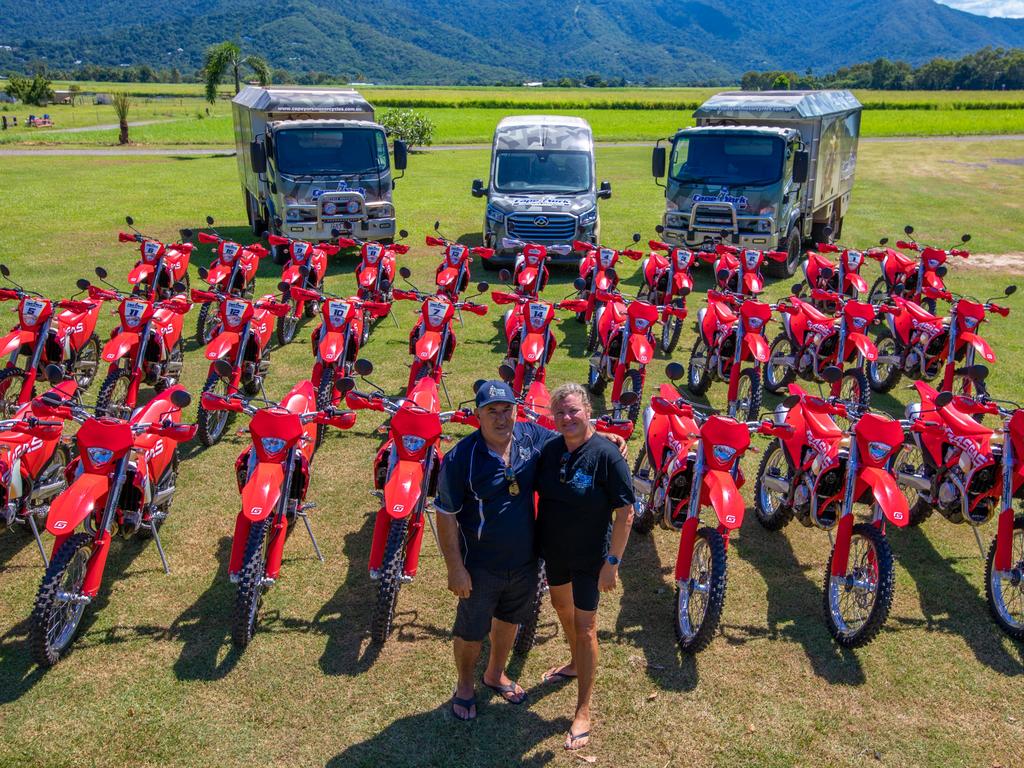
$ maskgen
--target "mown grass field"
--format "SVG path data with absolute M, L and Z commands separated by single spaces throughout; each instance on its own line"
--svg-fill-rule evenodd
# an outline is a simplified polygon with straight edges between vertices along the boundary
M 539 686 L 541 672 L 566 658 L 552 610 L 544 609 L 539 647 L 512 668 L 532 696 L 528 707 L 518 709 L 484 697 L 476 723 L 455 723 L 444 707 L 453 683 L 449 632 L 454 613 L 440 556 L 428 535 L 417 581 L 401 590 L 396 633 L 382 650 L 369 646 L 368 627 L 375 591 L 365 572 L 375 505 L 367 490 L 380 417 L 362 414 L 352 432 L 331 434 L 315 460 L 309 498 L 320 503 L 312 520 L 327 562 L 320 565 L 300 531 L 288 544 L 282 577 L 266 599 L 260 632 L 243 656 L 232 651 L 228 637 L 234 590 L 225 577 L 229 538 L 238 504 L 232 464 L 248 438 L 233 435 L 210 451 L 186 447 L 178 498 L 163 534 L 173 573 L 163 575 L 155 549 L 115 541 L 105 585 L 70 656 L 44 675 L 32 665 L 26 646 L 26 620 L 42 570 L 30 538 L 8 530 L 0 538 L 0 765 L 437 766 L 576 765 L 560 748 L 575 699 L 575 689 Z M 602 648 L 591 755 L 598 765 L 849 766 L 1014 766 L 1024 752 L 1024 649 L 1005 638 L 987 617 L 979 553 L 970 532 L 935 517 L 918 530 L 890 532 L 897 563 L 896 597 L 887 627 L 872 645 L 855 653 L 839 652 L 821 621 L 821 581 L 829 544 L 825 534 L 795 525 L 771 535 L 748 518 L 729 548 L 729 588 L 720 636 L 697 658 L 680 657 L 673 642 L 671 576 L 677 538 L 663 530 L 630 540 L 619 592 L 604 598 L 599 616 Z M 123 216 L 130 212 L 143 230 L 166 238 L 212 213 L 224 233 L 246 236 L 235 162 L 229 158 L 103 158 L 4 158 L 0 203 L 0 259 L 25 286 L 64 296 L 75 279 L 102 263 L 121 285 L 136 252 L 115 240 Z M 1024 167 L 998 160 L 1020 156 L 1015 142 L 864 144 L 845 240 L 864 247 L 912 222 L 924 240 L 950 241 L 966 229 L 979 253 L 1019 252 L 1024 220 L 1015 191 L 1024 183 Z M 484 206 L 469 195 L 470 180 L 484 172 L 485 150 L 414 155 L 395 201 L 414 248 L 406 259 L 420 285 L 428 285 L 438 256 L 420 244 L 435 217 L 451 237 L 477 234 Z M 614 182 L 614 197 L 602 205 L 605 241 L 623 244 L 633 230 L 652 237 L 663 204 L 649 176 L 646 148 L 599 149 L 599 174 Z M 472 380 L 493 373 L 502 355 L 497 316 L 467 317 L 446 382 L 454 400 L 469 398 Z M 1024 303 L 1014 296 L 1011 315 L 982 329 L 999 355 L 990 388 L 1008 398 L 1024 399 L 1018 371 L 1024 348 L 1017 319 Z M 377 364 L 376 380 L 396 392 L 404 381 L 413 307 L 398 306 L 401 328 L 379 325 L 364 353 Z M 311 369 L 307 324 L 297 342 L 274 353 L 268 391 L 278 397 Z M 585 378 L 582 327 L 564 319 L 549 382 Z M 956 263 L 948 280 L 954 289 L 987 297 L 1012 278 Z M 335 259 L 327 285 L 339 294 L 353 290 L 352 257 Z M 200 349 L 187 345 L 185 382 L 194 392 L 206 375 Z M 564 296 L 573 275 L 558 270 L 546 295 Z M 877 405 L 896 412 L 911 393 L 899 388 Z M 273 291 L 278 269 L 266 262 L 259 286 Z M 675 358 L 684 362 L 694 336 L 688 325 Z M 650 386 L 662 382 L 665 359 L 650 367 Z M 626 286 L 639 285 L 633 262 L 622 269 Z M 790 281 L 772 283 L 768 295 L 781 296 Z M 751 479 L 759 456 L 750 454 L 743 465 Z M 725 387 L 714 385 L 710 400 L 721 403 Z M 689 306 L 699 308 L 707 274 Z M 205 246 L 193 261 L 207 263 Z

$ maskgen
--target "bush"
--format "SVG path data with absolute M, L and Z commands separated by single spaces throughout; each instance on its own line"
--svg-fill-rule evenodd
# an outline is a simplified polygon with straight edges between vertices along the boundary
M 428 117 L 409 109 L 387 109 L 379 117 L 380 123 L 391 137 L 405 142 L 410 148 L 416 145 L 425 146 L 432 144 L 432 139 L 435 128 L 434 124 Z
M 24 77 L 11 73 L 6 90 L 8 95 L 19 100 L 27 105 L 43 106 L 50 102 L 54 99 L 54 93 L 51 87 L 51 81 L 40 74 L 36 74 L 33 78 Z

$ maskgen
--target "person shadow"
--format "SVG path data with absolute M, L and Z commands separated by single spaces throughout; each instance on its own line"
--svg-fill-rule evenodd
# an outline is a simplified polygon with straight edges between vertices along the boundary
M 1004 634 L 991 620 L 985 597 L 983 581 L 973 584 L 955 567 L 957 558 L 943 556 L 931 542 L 920 525 L 900 530 L 890 527 L 893 549 L 898 552 L 899 562 L 916 583 L 925 630 L 950 633 L 961 636 L 978 661 L 999 673 L 1006 675 L 1024 675 L 1024 649 L 1015 645 L 1016 655 L 1007 649 Z M 934 525 L 949 525 L 936 512 Z
M 768 627 L 747 627 L 745 633 L 731 638 L 730 642 L 741 643 L 762 639 L 773 641 L 781 639 L 797 643 L 801 646 L 815 674 L 831 684 L 860 686 L 866 682 L 864 668 L 855 652 L 838 646 L 831 638 L 822 615 L 822 584 L 824 577 L 824 564 L 820 568 L 803 565 L 798 559 L 785 532 L 750 531 L 751 526 L 759 527 L 755 521 L 748 521 L 747 533 L 730 539 L 730 557 L 739 556 L 752 565 L 765 581 L 768 605 L 766 619 Z M 827 560 L 829 543 L 825 532 L 815 532 L 820 535 L 821 557 Z

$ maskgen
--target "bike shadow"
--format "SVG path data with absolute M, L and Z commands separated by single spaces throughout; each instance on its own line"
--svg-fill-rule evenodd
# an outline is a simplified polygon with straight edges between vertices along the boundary
M 762 535 L 750 535 L 750 523 L 746 534 L 730 539 L 730 548 L 758 571 L 765 582 L 768 605 L 766 619 L 767 627 L 738 627 L 746 631 L 747 637 L 732 637 L 729 642 L 742 643 L 758 640 L 784 640 L 801 645 L 814 674 L 832 684 L 861 686 L 866 682 L 864 669 L 856 653 L 838 646 L 831 638 L 822 615 L 822 584 L 825 566 L 813 570 L 799 561 L 787 536 L 783 533 L 756 532 Z M 822 557 L 827 558 L 827 538 L 821 532 Z M 807 576 L 808 571 L 822 576 L 821 580 Z
M 935 548 L 920 525 L 897 531 L 892 530 L 893 548 L 899 552 L 898 562 L 906 570 L 917 586 L 920 607 L 925 619 L 923 630 L 958 635 L 963 639 L 979 662 L 1004 675 L 1024 675 L 1024 649 L 1015 644 L 1016 656 L 1007 649 L 1004 635 L 991 619 L 985 597 L 983 583 L 973 584 L 956 568 L 956 561 L 966 558 L 944 556 Z M 950 525 L 940 516 L 935 525 Z
M 25 526 L 18 525 L 16 530 L 6 529 L 0 531 L 0 575 L 9 570 L 14 571 L 37 570 L 40 578 L 43 572 L 43 563 L 30 530 Z M 11 561 L 22 553 L 35 555 L 30 565 L 7 565 Z M 45 534 L 45 530 L 40 530 L 43 540 L 44 549 L 49 557 L 53 542 L 52 538 Z
M 177 680 L 200 680 L 211 681 L 223 678 L 233 670 L 242 654 L 231 642 L 229 624 L 222 619 L 232 614 L 235 586 L 228 580 L 228 566 L 232 542 L 231 536 L 222 536 L 218 542 L 215 558 L 217 568 L 211 583 L 201 595 L 173 621 L 167 632 L 167 638 L 181 642 L 181 651 L 172 668 Z M 221 654 L 226 645 L 227 654 Z

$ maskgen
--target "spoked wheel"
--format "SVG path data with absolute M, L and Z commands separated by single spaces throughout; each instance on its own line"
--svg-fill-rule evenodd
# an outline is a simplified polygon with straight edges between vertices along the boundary
M 884 275 L 876 279 L 870 289 L 868 294 L 867 303 L 878 304 L 885 300 L 889 295 L 889 289 Z
M 678 317 L 671 315 L 664 319 L 661 332 L 660 344 L 662 351 L 667 354 L 671 354 L 677 346 L 681 333 L 683 321 Z
M 879 529 L 868 523 L 857 523 L 853 528 L 850 544 L 848 567 L 846 576 L 832 577 L 832 563 L 834 551 L 830 554 L 825 573 L 823 598 L 827 624 L 830 634 L 839 645 L 848 648 L 863 646 L 875 638 L 888 616 L 894 592 L 894 565 L 890 547 L 884 535 Z
M 97 334 L 92 334 L 77 354 L 70 368 L 80 390 L 86 390 L 94 381 L 98 367 L 100 352 L 100 343 Z
M 199 309 L 197 319 L 195 338 L 196 343 L 201 346 L 205 346 L 213 338 L 214 330 L 218 320 L 216 311 L 213 309 L 215 305 L 208 303 L 203 303 Z
M 294 339 L 298 329 L 299 323 L 299 318 L 295 313 L 294 303 L 292 311 L 287 315 L 277 318 L 276 323 L 276 336 L 279 347 L 283 347 L 291 343 Z
M 97 397 L 96 407 L 98 415 L 105 415 L 123 419 L 129 419 L 131 415 L 132 407 L 127 403 L 131 380 L 131 372 L 125 367 L 118 367 L 108 373 L 102 384 Z
M 792 484 L 793 474 L 781 443 L 774 439 L 765 450 L 758 469 L 754 492 L 754 509 L 757 520 L 766 530 L 777 531 L 784 527 L 793 517 L 793 508 L 787 502 L 789 488 Z
M 622 392 L 635 392 L 637 396 L 637 401 L 632 405 L 628 406 L 625 415 L 633 424 L 636 424 L 640 411 L 643 393 L 643 376 L 641 371 L 636 369 L 627 370 L 623 383 Z M 623 418 L 619 412 L 621 408 L 616 408 L 616 418 Z
M 868 385 L 867 378 L 863 371 L 858 369 L 845 370 L 839 383 L 839 399 L 845 403 L 853 404 L 862 414 L 869 408 L 871 391 Z M 849 419 L 843 416 L 836 416 L 835 419 L 838 426 L 844 430 L 849 429 L 852 425 Z
M 726 553 L 724 539 L 717 531 L 708 526 L 697 530 L 691 562 L 690 579 L 677 585 L 675 609 L 675 630 L 678 644 L 681 650 L 688 653 L 695 653 L 704 649 L 710 642 L 719 623 L 726 593 Z
M 13 415 L 20 406 L 19 397 L 27 378 L 27 372 L 21 369 L 12 367 L 0 370 L 0 416 L 9 417 Z
M 318 410 L 322 411 L 332 404 L 333 394 L 333 389 L 336 372 L 336 366 L 332 364 L 324 366 L 321 371 L 321 375 L 318 388 L 316 401 Z M 315 447 L 319 448 L 324 438 L 326 431 L 326 425 L 321 424 L 317 424 L 316 430 Z
M 1009 636 L 1019 641 L 1024 640 L 1024 516 L 1018 515 L 1014 520 L 1011 536 L 1010 571 L 995 571 L 994 562 L 997 541 L 993 540 L 987 556 L 985 577 L 987 602 L 993 619 Z
M 883 393 L 890 391 L 898 382 L 901 375 L 901 369 L 898 364 L 877 360 L 867 362 L 867 379 L 871 389 L 876 392 Z M 877 339 L 876 345 L 879 359 L 898 359 L 902 353 L 899 344 L 891 334 L 886 332 Z
M 598 326 L 598 312 L 595 310 L 592 314 L 588 334 L 586 350 L 588 354 L 594 354 L 598 348 L 600 341 L 600 336 Z
M 92 552 L 93 537 L 86 533 L 79 533 L 71 536 L 61 547 L 51 561 L 42 579 L 30 619 L 29 642 L 33 657 L 41 667 L 50 667 L 57 663 L 76 635 L 87 603 L 81 593 L 87 571 L 87 565 Z
M 538 560 L 538 578 L 537 585 L 530 611 L 530 618 L 518 627 L 513 647 L 513 652 L 518 655 L 523 656 L 529 653 L 535 645 L 537 629 L 545 595 L 549 590 L 544 561 Z
M 378 596 L 372 619 L 371 636 L 373 642 L 379 644 L 385 643 L 393 628 L 394 615 L 401 584 L 406 554 L 408 517 L 399 520 L 391 519 L 384 557 L 381 566 L 378 587 Z
M 232 641 L 240 648 L 245 648 L 253 638 L 258 621 L 258 614 L 263 595 L 267 587 L 265 583 L 267 550 L 269 546 L 273 515 L 251 525 L 239 578 L 232 625 Z
M 650 460 L 646 445 L 644 445 L 639 452 L 635 461 L 632 474 L 634 478 L 650 485 L 652 490 L 643 497 L 637 494 L 637 499 L 634 505 L 634 515 L 631 529 L 638 534 L 649 534 L 657 522 L 658 512 L 654 505 L 654 484 L 656 477 L 656 472 Z
M 591 393 L 599 396 L 604 392 L 607 382 L 601 374 L 601 370 L 592 364 L 588 368 L 588 388 Z
M 921 492 L 916 488 L 901 481 L 900 475 L 911 475 L 918 479 L 923 479 L 929 476 L 928 469 L 921 450 L 913 439 L 908 439 L 904 444 L 903 451 L 899 454 L 895 463 L 897 484 L 906 499 L 909 510 L 908 526 L 915 526 L 920 525 L 931 515 L 933 508 L 922 496 Z
M 216 444 L 223 436 L 231 416 L 231 411 L 209 411 L 200 404 L 197 414 L 197 435 L 204 446 L 210 447 Z M 229 380 L 218 375 L 215 371 L 211 371 L 203 388 L 203 393 L 209 392 L 226 397 L 232 394 Z
M 180 372 L 183 365 L 183 346 L 180 338 L 171 349 L 168 355 L 168 368 L 173 364 L 176 373 L 160 377 L 154 385 L 154 389 L 158 394 L 177 384 L 180 379 Z
M 740 372 L 736 393 L 735 410 L 736 417 L 745 421 L 756 421 L 759 416 L 762 394 L 760 371 L 756 368 L 747 368 Z
M 773 341 L 770 348 L 769 359 L 765 365 L 763 379 L 765 388 L 770 394 L 777 395 L 784 393 L 787 386 L 795 380 L 796 358 L 797 350 L 792 341 L 784 334 L 780 334 Z
M 708 367 L 709 353 L 708 346 L 699 333 L 690 353 L 687 375 L 687 387 L 693 395 L 701 396 L 706 393 L 711 383 L 711 376 Z

